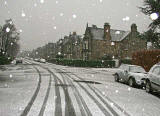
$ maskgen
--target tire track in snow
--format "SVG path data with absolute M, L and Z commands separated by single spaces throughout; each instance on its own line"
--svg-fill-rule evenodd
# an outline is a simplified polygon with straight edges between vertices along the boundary
M 49 83 L 46 94 L 44 99 L 43 104 L 40 111 L 38 116 L 43 116 L 46 106 L 48 99 L 51 87 L 51 83 L 52 79 L 51 78 L 51 74 L 50 76 Z
M 103 114 L 107 116 L 111 116 L 111 114 L 105 109 L 107 108 L 104 108 L 102 104 L 97 101 L 95 97 L 93 97 L 89 91 L 83 86 L 81 85 L 83 84 L 77 83 L 88 95 L 95 103 L 103 113 Z M 67 78 L 72 78 L 73 79 L 69 74 L 65 74 L 69 77 Z M 117 116 L 116 114 L 115 116 Z M 62 69 L 62 71 L 63 71 L 63 70 Z
M 58 80 L 61 86 L 62 84 L 62 89 L 64 90 L 65 98 L 66 105 L 65 108 L 65 116 L 76 116 L 76 115 L 72 102 L 67 89 L 64 87 L 62 82 L 49 68 L 45 67 L 44 67 L 40 65 L 41 67 L 45 69 L 53 75 L 53 78 L 54 76 L 56 80 L 57 78 L 57 82 Z M 60 112 L 57 110 L 61 110 L 62 113 L 62 106 L 60 109 L 61 104 L 57 104 L 56 102 L 55 116 L 59 116 L 63 115 L 58 113 Z M 59 98 L 61 97 L 56 97 Z M 58 84 L 57 86 L 59 86 Z
M 55 95 L 56 93 L 55 98 L 55 116 L 62 116 L 62 108 L 61 103 L 60 90 L 59 86 L 57 86 L 58 84 L 58 80 L 57 79 L 51 72 L 48 68 L 41 66 L 43 65 L 38 64 L 40 67 L 46 70 L 51 74 L 53 75 L 55 83 Z
M 88 107 L 87 106 L 87 105 L 84 100 L 82 96 L 80 94 L 78 90 L 69 78 L 68 79 L 67 78 L 65 82 L 65 76 L 64 78 L 65 73 L 64 76 L 61 72 L 60 74 L 62 77 L 64 83 L 66 83 L 67 80 L 68 82 L 68 83 L 72 85 L 72 89 L 76 90 L 74 91 L 76 92 L 73 92 L 75 97 L 80 109 L 81 113 L 82 116 L 88 116 L 92 116 L 92 115 Z M 85 113 L 86 110 L 87 115 Z M 56 70 L 58 70 L 57 68 Z
M 62 116 L 62 111 L 61 100 L 59 86 L 57 86 L 56 85 L 58 85 L 58 81 L 56 77 L 53 75 L 55 83 L 55 95 L 56 93 L 55 100 L 55 105 L 56 103 L 55 112 L 55 116 Z M 47 92 L 48 96 L 47 94 L 46 97 L 44 98 L 46 98 L 43 103 L 43 104 L 39 113 L 39 115 L 43 115 L 43 113 L 44 113 L 48 98 L 50 89 L 51 87 L 51 77 L 49 83 L 49 84 Z M 51 72 L 48 68 L 44 67 L 40 64 L 38 64 L 32 63 L 28 61 L 27 63 L 31 63 L 32 65 L 36 65 L 46 70 L 51 74 Z M 28 114 L 24 115 L 20 115 L 22 116 L 26 116 Z
M 31 64 L 36 70 L 38 72 L 39 76 L 39 80 L 37 88 L 35 92 L 30 101 L 21 115 L 22 116 L 26 116 L 31 108 L 33 104 L 33 103 L 35 100 L 37 96 L 41 86 L 41 82 L 42 78 L 41 80 L 41 74 L 37 67 L 33 66 L 34 65 L 36 64 Z M 51 75 L 49 81 L 49 82 L 46 94 L 41 108 L 39 114 L 39 116 L 43 116 L 45 110 L 49 95 L 51 87 L 51 80 L 52 82 Z M 26 62 L 29 63 L 31 62 Z
M 33 103 L 35 100 L 37 96 L 40 89 L 41 83 L 41 74 L 39 70 L 34 66 L 33 67 L 35 68 L 39 75 L 39 79 L 37 87 L 31 99 L 23 111 L 20 116 L 27 116 L 27 115 L 31 108 L 33 104 Z
M 100 93 L 100 89 L 98 94 L 95 90 L 99 90 L 98 89 L 94 87 L 90 87 L 92 86 L 88 84 L 87 85 L 96 95 L 105 105 L 112 113 L 114 116 L 119 116 L 117 112 L 104 100 L 104 98 L 102 98 L 99 94 L 99 93 L 103 96 L 101 92 Z M 122 112 L 127 116 L 130 116 L 130 114 L 129 114 L 122 108 L 117 104 L 115 103 L 110 99 L 106 96 L 107 97 L 104 97 L 109 101 L 115 104 L 116 108 L 120 110 Z M 71 73 L 79 79 L 83 81 L 86 81 L 77 75 L 73 73 Z

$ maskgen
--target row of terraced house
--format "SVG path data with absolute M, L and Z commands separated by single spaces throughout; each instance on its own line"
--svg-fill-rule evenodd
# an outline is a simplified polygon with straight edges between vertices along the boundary
M 147 43 L 146 41 L 139 38 L 139 32 L 138 32 L 136 24 L 132 24 L 130 30 L 130 31 L 119 30 L 115 29 L 111 29 L 111 27 L 109 23 L 105 23 L 103 28 L 99 28 L 95 25 L 90 26 L 87 24 L 84 35 L 83 36 L 79 35 L 75 32 L 71 33 L 67 36 L 63 36 L 65 37 L 63 39 L 59 39 L 56 43 L 53 43 L 52 52 L 52 56 L 56 57 L 56 55 L 60 55 L 67 59 L 74 59 L 93 60 L 97 60 L 102 59 L 109 56 L 110 57 L 117 59 L 129 59 L 132 57 L 132 53 L 138 50 L 146 49 L 147 47 Z

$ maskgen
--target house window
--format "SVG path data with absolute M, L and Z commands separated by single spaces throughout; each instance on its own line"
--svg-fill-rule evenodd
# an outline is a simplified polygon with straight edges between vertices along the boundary
M 87 48 L 88 50 L 88 41 L 85 41 L 85 44 L 84 42 L 85 46 L 84 44 L 86 50 Z

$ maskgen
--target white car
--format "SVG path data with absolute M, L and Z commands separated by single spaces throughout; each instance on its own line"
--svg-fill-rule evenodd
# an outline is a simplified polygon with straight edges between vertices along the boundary
M 46 63 L 46 60 L 42 58 L 40 60 L 41 63 Z
M 33 60 L 37 62 L 39 60 L 36 58 Z
M 159 92 L 160 92 L 160 63 L 156 64 L 152 67 L 148 73 L 148 75 L 146 81 L 146 92 L 150 93 L 154 91 Z
M 116 73 L 114 75 L 115 81 L 118 82 L 123 82 L 127 84 L 132 87 L 133 87 L 137 86 L 135 85 L 143 87 L 145 86 L 145 79 L 147 75 L 146 71 L 140 66 L 134 65 L 122 64 L 118 69 Z

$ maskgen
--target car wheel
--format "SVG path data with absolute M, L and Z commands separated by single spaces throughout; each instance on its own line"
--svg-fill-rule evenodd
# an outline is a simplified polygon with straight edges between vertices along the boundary
M 135 85 L 135 81 L 134 78 L 130 78 L 128 82 L 128 85 L 132 87 L 136 86 Z
M 147 93 L 151 93 L 152 92 L 151 83 L 148 81 L 146 81 L 146 91 Z
M 115 82 L 119 82 L 119 77 L 116 73 L 115 78 Z

